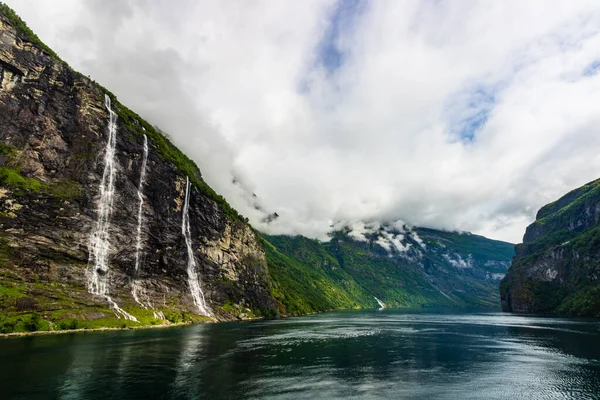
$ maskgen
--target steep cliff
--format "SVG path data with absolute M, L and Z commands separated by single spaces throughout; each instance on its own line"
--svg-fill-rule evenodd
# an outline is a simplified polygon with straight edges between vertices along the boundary
M 536 221 L 527 228 L 522 244 L 516 245 L 516 255 L 506 277 L 501 283 L 502 307 L 504 311 L 534 313 L 554 313 L 591 316 L 600 316 L 600 180 L 595 180 L 567 194 L 555 202 L 547 205 L 540 209 L 536 217 Z
M 257 235 L 242 218 L 205 184 L 197 167 L 152 126 L 118 102 L 113 95 L 57 58 L 5 5 L 0 6 L 0 309 L 3 314 L 16 317 L 7 321 L 7 327 L 26 323 L 25 313 L 38 312 L 42 320 L 60 327 L 67 323 L 75 326 L 126 325 L 157 323 L 202 318 L 229 319 L 240 316 L 274 315 L 276 303 L 270 296 L 267 268 L 263 247 Z M 197 278 L 196 294 L 193 279 Z

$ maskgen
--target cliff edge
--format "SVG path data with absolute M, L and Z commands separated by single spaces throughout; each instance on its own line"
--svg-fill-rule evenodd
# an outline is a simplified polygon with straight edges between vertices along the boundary
M 591 316 L 600 317 L 600 180 L 596 180 L 570 192 L 556 201 L 541 208 L 536 217 L 536 221 L 527 228 L 522 244 L 516 245 L 516 255 L 500 287 L 502 308 L 504 311 L 525 313 L 555 313 L 569 315 Z

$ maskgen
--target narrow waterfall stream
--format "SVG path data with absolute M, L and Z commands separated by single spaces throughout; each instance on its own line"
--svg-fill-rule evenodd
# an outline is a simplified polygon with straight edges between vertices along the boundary
M 139 284 L 138 279 L 140 267 L 140 259 L 143 246 L 142 239 L 143 215 L 143 210 L 144 200 L 143 189 L 147 163 L 148 153 L 148 144 L 147 137 L 144 133 L 144 145 L 143 150 L 144 150 L 141 168 L 140 171 L 140 177 L 137 195 L 138 195 L 139 203 L 138 209 L 136 239 L 136 249 L 134 271 L 134 276 L 132 282 L 132 296 L 136 302 L 145 308 L 148 307 L 139 300 L 139 293 L 143 290 Z
M 134 275 L 132 281 L 132 296 L 137 303 L 144 308 L 152 310 L 154 318 L 161 319 L 165 319 L 163 312 L 155 309 L 148 297 L 143 286 L 139 282 L 139 276 L 143 254 L 142 251 L 144 246 L 142 234 L 144 221 L 143 210 L 145 200 L 143 191 L 145 182 L 146 173 L 149 150 L 147 135 L 144 134 L 143 155 L 140 171 L 140 177 L 137 194 L 138 196 L 139 202 L 137 218 L 136 241 L 136 251 L 134 269 Z M 145 298 L 144 302 L 140 297 Z
M 189 218 L 189 206 L 190 186 L 189 177 L 186 177 L 186 188 L 182 219 L 182 233 L 185 239 L 188 256 L 187 269 L 188 279 L 188 283 L 194 303 L 202 315 L 208 316 L 212 316 L 206 304 L 204 296 L 196 269 L 197 265 L 196 263 L 192 246 L 190 225 Z
M 376 297 L 374 297 L 378 304 L 379 304 L 380 308 L 380 309 L 384 309 L 385 308 L 385 304 L 380 300 Z
M 111 101 L 108 95 L 105 95 L 105 106 L 110 116 L 108 127 L 109 136 L 105 150 L 103 174 L 100 185 L 100 196 L 97 213 L 98 217 L 94 231 L 91 237 L 89 262 L 91 266 L 88 279 L 88 291 L 94 294 L 104 296 L 117 317 L 138 322 L 136 318 L 119 307 L 109 296 L 109 267 L 108 260 L 110 244 L 110 219 L 112 211 L 115 189 L 116 162 L 115 155 L 116 150 L 117 116 L 111 108 Z

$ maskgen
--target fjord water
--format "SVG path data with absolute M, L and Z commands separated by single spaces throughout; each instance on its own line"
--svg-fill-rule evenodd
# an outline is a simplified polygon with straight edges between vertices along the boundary
M 178 328 L 126 331 L 78 333 L 48 336 L 13 338 L 0 340 L 0 398 L 123 399 L 127 398 L 202 399 L 478 399 L 591 399 L 600 397 L 600 322 L 512 315 L 499 313 L 414 312 L 385 309 L 374 311 L 332 313 L 273 321 L 209 324 Z

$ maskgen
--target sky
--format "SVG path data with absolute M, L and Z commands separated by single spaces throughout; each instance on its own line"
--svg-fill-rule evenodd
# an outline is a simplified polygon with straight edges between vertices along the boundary
M 466 1 L 256 0 L 205 1 L 201 0 L 5 0 L 47 44 L 74 68 L 111 90 L 122 102 L 168 134 L 199 166 L 206 181 L 259 229 L 273 234 L 299 234 L 324 240 L 332 227 L 401 221 L 417 226 L 470 232 L 517 243 L 541 206 L 600 176 L 600 1 Z M 263 221 L 267 213 L 277 212 L 280 217 L 268 224 Z

